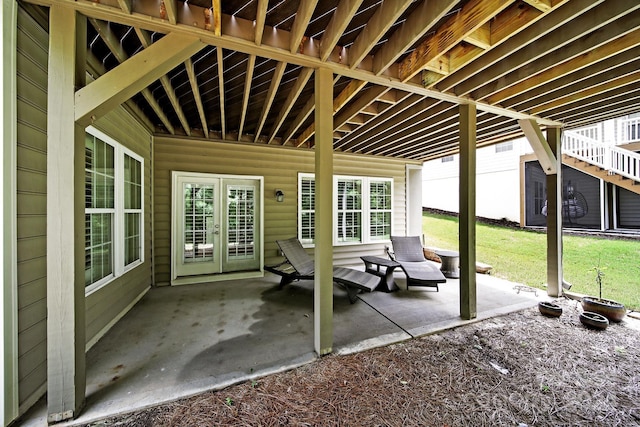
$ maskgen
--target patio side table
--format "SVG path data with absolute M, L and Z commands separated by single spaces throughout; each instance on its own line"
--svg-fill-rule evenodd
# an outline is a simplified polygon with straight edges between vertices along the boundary
M 445 250 L 436 250 L 435 252 L 442 261 L 441 270 L 444 276 L 448 278 L 460 278 L 459 267 L 459 252 L 455 251 Z
M 393 277 L 393 271 L 395 268 L 400 266 L 400 264 L 392 260 L 375 256 L 362 256 L 361 258 L 365 265 L 365 271 L 380 277 L 381 278 L 380 283 L 376 289 L 377 291 L 391 292 L 399 289 L 395 283 Z

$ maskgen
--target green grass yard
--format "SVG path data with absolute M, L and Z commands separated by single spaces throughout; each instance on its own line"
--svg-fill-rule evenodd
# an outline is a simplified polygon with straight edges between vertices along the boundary
M 563 240 L 563 264 L 565 280 L 573 285 L 571 291 L 583 294 L 598 296 L 598 289 L 593 268 L 599 263 L 605 274 L 603 284 L 602 297 L 620 302 L 630 309 L 640 309 L 640 241 L 632 240 L 616 240 L 593 237 L 574 236 L 564 235 Z M 493 265 L 492 274 L 497 277 L 543 289 L 546 282 L 546 234 L 539 232 L 478 223 L 476 229 L 476 247 L 477 261 Z M 458 249 L 458 218 L 449 216 L 427 213 L 423 214 L 423 230 L 425 238 L 425 246 L 446 249 Z

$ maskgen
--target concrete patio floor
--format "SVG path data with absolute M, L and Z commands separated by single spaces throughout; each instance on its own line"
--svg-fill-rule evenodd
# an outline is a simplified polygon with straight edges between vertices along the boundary
M 277 290 L 278 278 L 269 274 L 265 278 L 218 282 L 184 286 L 152 288 L 131 311 L 120 320 L 87 354 L 87 373 L 86 406 L 78 419 L 58 425 L 77 425 L 112 415 L 136 410 L 285 370 L 311 362 L 317 358 L 313 346 L 313 281 L 296 282 L 282 290 Z M 345 354 L 409 339 L 469 323 L 459 318 L 459 280 L 451 279 L 440 285 L 439 293 L 430 288 L 406 290 L 404 277 L 399 273 L 395 280 L 402 290 L 392 293 L 375 292 L 359 295 L 359 301 L 350 305 L 345 291 L 334 285 L 334 353 Z M 477 321 L 534 306 L 540 301 L 548 298 L 544 291 L 530 292 L 518 291 L 512 283 L 487 275 L 478 274 L 477 279 Z M 46 405 L 44 399 L 23 417 L 19 425 L 32 426 L 46 425 Z

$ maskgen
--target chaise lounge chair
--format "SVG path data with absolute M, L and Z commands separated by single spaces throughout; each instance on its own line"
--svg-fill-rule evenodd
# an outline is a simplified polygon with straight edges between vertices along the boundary
M 438 283 L 446 283 L 446 278 L 435 263 L 427 260 L 424 256 L 421 240 L 418 236 L 391 236 L 393 251 L 388 253 L 393 260 L 399 263 L 407 278 L 407 289 L 411 286 L 418 286 L 435 287 L 438 292 Z
M 279 289 L 296 280 L 312 280 L 314 277 L 314 261 L 304 249 L 297 238 L 292 238 L 285 240 L 277 240 L 276 242 L 285 258 L 283 262 L 274 266 L 265 266 L 265 270 L 281 276 L 282 278 L 279 285 Z M 357 301 L 357 294 L 361 291 L 372 291 L 380 284 L 380 278 L 372 274 L 350 268 L 340 267 L 333 267 L 333 281 L 344 286 L 347 292 L 349 299 L 352 304 Z

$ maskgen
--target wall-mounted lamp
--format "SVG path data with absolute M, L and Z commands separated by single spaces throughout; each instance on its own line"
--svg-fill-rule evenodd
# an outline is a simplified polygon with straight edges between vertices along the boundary
M 283 202 L 285 194 L 284 193 L 281 189 L 276 189 L 275 192 L 275 198 L 277 202 Z

